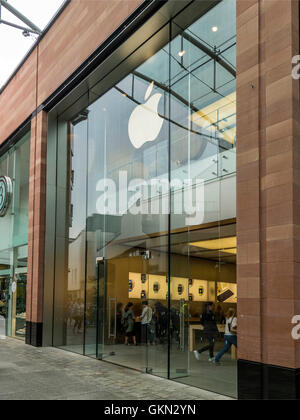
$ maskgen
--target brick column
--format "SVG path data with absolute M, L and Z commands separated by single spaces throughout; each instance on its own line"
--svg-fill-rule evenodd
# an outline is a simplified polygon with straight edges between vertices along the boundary
M 46 191 L 46 163 L 47 141 L 47 113 L 41 112 L 31 121 L 31 140 L 29 194 L 29 227 L 28 250 L 28 269 L 27 290 L 26 329 L 26 343 L 37 347 L 42 345 L 43 319 L 43 299 L 44 277 L 45 239 Z
M 289 399 L 300 398 L 300 341 L 292 340 L 292 316 L 300 313 L 299 259 L 300 229 L 300 133 L 299 82 L 292 79 L 292 57 L 299 54 L 299 0 L 237 0 L 237 199 L 238 277 L 239 347 L 238 351 L 239 367 L 239 398 Z

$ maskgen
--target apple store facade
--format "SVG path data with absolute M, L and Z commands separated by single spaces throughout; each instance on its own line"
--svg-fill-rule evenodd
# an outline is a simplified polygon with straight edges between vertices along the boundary
M 299 80 L 292 78 L 292 55 L 299 50 L 299 0 L 279 0 L 123 0 L 79 1 L 67 0 L 0 92 L 0 334 L 23 340 L 31 346 L 53 346 L 63 350 L 221 394 L 242 399 L 299 399 L 300 343 L 292 322 L 299 313 L 299 264 L 298 260 L 300 199 L 299 176 L 300 132 L 299 128 L 300 100 Z
M 155 13 L 134 33 L 113 49 L 101 63 L 48 113 L 45 281 L 44 340 L 59 348 L 235 397 L 237 393 L 237 360 L 235 346 L 224 355 L 220 367 L 211 360 L 224 346 L 225 318 L 228 311 L 237 312 L 236 248 L 236 0 L 218 1 L 171 2 Z M 208 311 L 210 301 L 214 306 L 216 330 L 213 340 L 204 332 L 199 317 Z M 207 345 L 209 349 L 196 358 L 194 351 Z M 131 322 L 123 318 L 129 303 Z M 168 19 L 168 9 L 172 6 L 172 19 Z M 150 315 L 145 325 L 145 307 Z

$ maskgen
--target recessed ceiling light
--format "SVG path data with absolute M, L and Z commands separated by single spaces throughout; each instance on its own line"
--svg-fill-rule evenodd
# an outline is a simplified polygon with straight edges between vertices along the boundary
M 222 250 L 224 253 L 226 249 L 228 249 L 230 253 L 234 253 L 231 251 L 237 247 L 237 240 L 236 235 L 232 237 L 220 238 L 216 239 L 206 240 L 194 242 L 191 242 L 190 245 L 191 246 L 212 250 Z
M 212 27 L 212 31 L 215 32 L 219 31 L 218 30 L 218 28 L 219 27 L 216 26 Z
M 178 53 L 179 57 L 183 57 L 185 55 L 186 51 L 184 50 L 183 50 Z

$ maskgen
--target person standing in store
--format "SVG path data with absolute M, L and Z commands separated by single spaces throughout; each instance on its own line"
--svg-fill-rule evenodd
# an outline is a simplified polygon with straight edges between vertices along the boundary
M 217 355 L 214 361 L 217 366 L 220 362 L 220 360 L 223 356 L 232 346 L 233 344 L 237 349 L 237 320 L 236 313 L 235 309 L 231 308 L 227 311 L 226 318 L 226 323 L 224 339 L 225 339 L 225 343 L 223 348 Z
M 156 322 L 156 331 L 157 337 L 160 343 L 164 345 L 166 338 L 167 340 L 168 319 L 168 311 L 166 307 L 162 305 L 163 304 L 159 301 L 158 300 L 155 304 Z
M 199 362 L 201 353 L 206 352 L 204 351 L 209 351 L 209 361 L 212 362 L 214 361 L 214 352 L 215 338 L 219 332 L 217 326 L 216 318 L 214 311 L 214 303 L 210 302 L 206 304 L 206 308 L 201 317 L 201 323 L 204 329 L 203 333 L 209 344 L 202 348 L 193 352 L 195 357 Z
M 148 340 L 150 344 L 153 344 L 153 340 L 154 340 L 151 328 L 151 325 L 153 314 L 152 308 L 148 305 L 148 301 L 145 301 L 141 304 L 143 305 L 143 309 L 142 314 L 140 318 L 141 319 L 142 333 L 142 342 L 148 344 Z
M 123 320 L 125 331 L 125 345 L 130 345 L 129 340 L 131 337 L 135 346 L 137 345 L 136 340 L 135 327 L 135 323 L 134 314 L 132 310 L 133 305 L 130 301 L 125 308 L 124 313 Z

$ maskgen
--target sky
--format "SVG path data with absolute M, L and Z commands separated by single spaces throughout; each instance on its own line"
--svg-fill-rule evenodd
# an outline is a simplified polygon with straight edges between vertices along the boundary
M 22 31 L 0 23 L 0 87 L 5 83 L 31 47 L 37 37 L 33 35 L 27 38 L 23 36 Z M 42 30 L 46 27 L 49 22 L 56 12 L 64 2 L 64 0 L 8 0 L 8 2 L 18 10 Z M 24 26 L 26 26 L 18 18 L 2 7 L 1 19 Z

